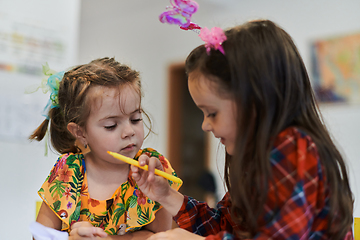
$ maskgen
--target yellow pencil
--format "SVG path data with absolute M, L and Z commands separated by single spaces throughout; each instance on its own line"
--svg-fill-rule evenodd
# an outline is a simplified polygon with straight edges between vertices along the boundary
M 107 153 L 118 159 L 127 163 L 148 171 L 148 167 L 147 165 L 143 166 L 140 166 L 138 162 L 138 161 L 135 160 L 117 153 L 109 151 L 107 151 Z M 155 174 L 163 177 L 173 182 L 182 184 L 182 180 L 179 178 L 165 172 L 155 169 Z

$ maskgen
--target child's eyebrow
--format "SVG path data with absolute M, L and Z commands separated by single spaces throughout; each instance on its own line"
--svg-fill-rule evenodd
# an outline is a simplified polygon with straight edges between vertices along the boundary
M 100 121 L 109 119 L 113 119 L 120 118 L 120 116 L 116 115 L 111 115 L 107 116 L 103 117 L 105 118 L 100 119 Z M 140 109 L 135 109 L 134 111 L 127 115 L 131 115 L 137 113 L 141 113 L 141 109 L 139 108 Z
M 202 105 L 197 105 L 198 108 L 202 110 L 208 110 L 208 111 L 212 109 L 214 109 L 214 107 L 206 105 L 200 104 Z
M 198 108 L 203 109 L 208 107 L 204 105 L 197 105 Z
M 108 116 L 107 116 L 99 120 L 100 121 L 111 119 L 115 119 L 120 117 L 118 116 L 114 116 L 110 115 Z
M 130 114 L 137 113 L 141 113 L 142 112 L 140 108 L 136 109 Z

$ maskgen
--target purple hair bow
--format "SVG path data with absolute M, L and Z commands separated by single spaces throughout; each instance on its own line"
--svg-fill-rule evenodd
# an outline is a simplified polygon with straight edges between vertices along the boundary
M 213 27 L 210 31 L 207 27 L 202 28 L 195 23 L 191 22 L 191 18 L 194 13 L 197 12 L 199 6 L 195 1 L 191 0 L 170 0 L 171 7 L 167 7 L 168 11 L 163 12 L 159 17 L 159 20 L 164 23 L 174 24 L 179 25 L 181 29 L 186 30 L 194 30 L 201 29 L 199 36 L 206 43 L 205 46 L 209 55 L 211 48 L 218 50 L 225 55 L 225 52 L 222 46 L 222 44 L 227 38 L 222 29 L 218 27 Z

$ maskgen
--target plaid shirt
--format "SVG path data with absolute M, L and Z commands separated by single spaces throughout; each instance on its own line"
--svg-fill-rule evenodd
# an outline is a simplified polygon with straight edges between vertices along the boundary
M 266 203 L 264 207 L 264 214 L 258 219 L 259 230 L 254 239 L 329 239 L 326 231 L 328 223 L 329 199 L 329 190 L 325 184 L 324 169 L 319 159 L 317 149 L 311 138 L 303 132 L 295 128 L 288 128 L 281 132 L 275 140 L 270 159 L 274 181 L 269 181 L 269 188 Z M 206 240 L 225 240 L 238 239 L 235 235 L 235 229 L 241 229 L 241 227 L 236 225 L 231 218 L 230 211 L 231 205 L 229 192 L 224 197 L 217 205 L 216 209 L 209 208 L 207 204 L 185 196 L 183 205 L 178 213 L 174 218 L 178 225 L 182 228 L 202 236 L 207 236 Z M 344 239 L 353 239 L 352 230 L 351 228 Z

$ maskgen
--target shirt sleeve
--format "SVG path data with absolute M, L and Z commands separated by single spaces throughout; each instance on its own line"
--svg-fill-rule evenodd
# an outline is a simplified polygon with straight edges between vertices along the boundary
M 231 219 L 230 212 L 229 194 L 227 193 L 222 200 L 218 203 L 216 208 L 211 208 L 204 202 L 200 202 L 188 196 L 185 196 L 183 204 L 177 215 L 174 218 L 174 219 L 180 227 L 196 234 L 203 236 L 209 236 L 205 239 L 213 239 L 211 240 L 220 239 L 237 239 L 234 235 L 230 234 L 232 231 L 234 224 Z
M 176 177 L 177 177 L 177 175 L 175 171 L 172 167 L 168 159 L 167 159 L 161 154 L 152 148 L 146 148 L 139 150 L 139 151 L 134 158 L 136 160 L 143 154 L 145 154 L 149 156 L 150 157 L 154 157 L 158 158 L 162 165 L 164 169 L 164 173 L 165 172 Z M 177 183 L 170 180 L 168 180 L 170 186 L 177 191 L 179 190 L 179 189 L 182 185 L 182 183 Z
M 326 181 L 324 173 L 324 168 L 319 158 L 315 144 L 307 134 L 295 128 L 288 128 L 279 134 L 275 140 L 270 156 L 270 164 L 272 171 L 272 177 L 269 182 L 266 204 L 263 207 L 264 211 L 258 220 L 259 231 L 252 239 L 328 239 L 327 233 L 329 208 L 329 190 L 326 185 Z M 180 227 L 202 236 L 208 236 L 206 240 L 213 239 L 237 239 L 235 229 L 242 229 L 231 220 L 229 194 L 227 193 L 222 201 L 218 204 L 216 209 L 211 209 L 204 203 L 199 202 L 189 197 L 185 197 L 184 202 L 179 212 L 174 218 Z
M 328 223 L 329 201 L 329 191 L 325 183 L 324 169 L 320 161 L 316 147 L 310 136 L 295 128 L 291 128 L 279 134 L 270 155 L 270 160 L 273 178 L 269 182 L 269 188 L 266 203 L 264 207 L 264 214 L 258 221 L 260 227 L 258 233 L 253 239 L 328 239 L 326 235 Z

